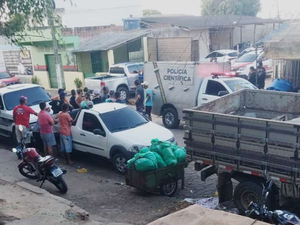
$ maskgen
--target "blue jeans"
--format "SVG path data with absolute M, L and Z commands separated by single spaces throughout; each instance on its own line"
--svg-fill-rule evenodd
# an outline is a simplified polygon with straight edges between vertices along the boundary
M 62 152 L 71 153 L 72 151 L 72 136 L 70 136 L 60 135 L 60 143 L 61 147 L 60 151 Z

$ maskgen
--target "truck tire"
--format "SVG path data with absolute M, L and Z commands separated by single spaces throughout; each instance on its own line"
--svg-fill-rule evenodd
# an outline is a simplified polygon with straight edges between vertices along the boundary
M 180 124 L 180 120 L 179 120 L 177 111 L 173 108 L 166 108 L 168 109 L 164 110 L 163 115 L 162 117 L 164 126 L 169 129 L 174 129 L 178 128 L 179 124 Z
M 125 87 L 118 87 L 117 90 L 118 93 L 119 91 L 121 100 L 125 100 L 125 101 L 129 99 L 129 90 Z
M 248 206 L 251 202 L 252 201 L 258 204 L 260 204 L 262 195 L 263 188 L 261 184 L 256 182 L 250 181 L 243 181 L 236 186 L 234 193 L 234 201 L 235 205 L 239 211 L 242 215 L 245 215 L 245 211 L 246 211 Z M 269 200 L 273 197 L 270 195 L 267 201 L 266 206 L 268 207 L 270 201 Z

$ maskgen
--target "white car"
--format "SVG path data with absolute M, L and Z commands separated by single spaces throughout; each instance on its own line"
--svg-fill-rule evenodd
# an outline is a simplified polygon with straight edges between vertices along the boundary
M 39 104 L 41 102 L 50 102 L 51 100 L 49 96 L 46 92 L 41 86 L 32 84 L 18 84 L 1 88 L 0 89 L 0 136 L 11 137 L 15 138 L 14 132 L 15 126 L 13 119 L 13 110 L 15 106 L 19 105 L 19 99 L 21 96 L 25 96 L 28 98 L 27 105 L 31 107 L 35 111 L 38 113 L 40 111 Z M 37 121 L 37 117 L 31 114 L 30 119 L 30 123 L 31 129 Z
M 105 103 L 96 105 L 91 109 L 84 109 L 75 115 L 70 115 L 75 118 L 76 124 L 71 128 L 73 140 L 73 149 L 98 155 L 111 160 L 113 163 L 115 169 L 120 173 L 124 173 L 125 171 L 126 162 L 142 149 L 151 145 L 151 140 L 157 138 L 163 141 L 168 141 L 176 143 L 173 133 L 167 129 L 150 121 L 145 118 L 135 110 L 127 105 L 114 103 Z
M 256 54 L 256 51 L 252 51 L 246 54 L 245 54 L 239 58 L 233 63 L 232 62 L 232 66 L 231 70 L 234 71 L 236 71 L 240 77 L 242 77 L 246 79 L 248 79 L 248 75 L 250 71 L 250 67 L 252 67 L 256 68 L 256 62 L 262 62 L 263 64 L 263 66 L 266 70 L 267 75 L 272 73 L 273 71 L 272 59 L 268 59 L 264 57 L 264 53 L 262 50 L 258 50 Z
M 200 60 L 200 62 L 209 62 L 213 61 L 220 62 L 230 62 L 232 60 L 237 58 L 238 56 L 238 52 L 234 50 L 218 50 L 213 52 L 212 52 L 205 57 L 205 58 Z

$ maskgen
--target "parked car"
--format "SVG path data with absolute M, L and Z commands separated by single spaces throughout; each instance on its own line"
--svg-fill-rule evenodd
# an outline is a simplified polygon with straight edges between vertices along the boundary
M 156 74 L 158 70 L 154 68 L 153 63 L 147 62 L 145 65 L 145 80 L 149 81 L 150 87 L 153 91 L 153 114 L 161 116 L 165 127 L 170 128 L 177 128 L 183 116 L 182 111 L 186 108 L 190 108 L 203 105 L 224 95 L 243 89 L 258 89 L 247 80 L 236 77 L 236 73 L 227 73 L 230 69 L 230 63 L 222 63 L 206 62 L 197 64 L 192 62 L 184 62 L 180 63 L 168 62 L 157 62 L 159 74 Z
M 24 96 L 28 97 L 28 104 L 31 108 L 37 112 L 41 111 L 40 110 L 39 105 L 40 102 L 50 102 L 51 100 L 49 96 L 42 87 L 38 85 L 28 84 L 17 84 L 11 86 L 0 88 L 0 136 L 11 137 L 15 138 L 15 131 L 14 133 L 15 125 L 13 119 L 13 110 L 15 106 L 19 105 L 19 100 L 20 96 Z M 36 116 L 30 115 L 30 125 L 32 129 L 37 120 Z
M 4 85 L 2 86 L 7 86 L 15 84 L 19 84 L 20 83 L 20 79 L 15 77 L 15 76 L 9 73 L 10 72 L 3 71 L 1 72 L 0 73 L 0 84 Z
M 264 53 L 261 49 L 256 52 L 255 50 L 243 55 L 234 62 L 233 61 L 231 70 L 234 71 L 236 71 L 239 75 L 241 77 L 248 79 L 248 75 L 250 70 L 250 67 L 252 67 L 256 68 L 256 63 L 262 62 L 264 67 L 266 70 L 267 75 L 270 75 L 273 71 L 272 59 L 268 59 L 264 57 Z
M 139 80 L 140 79 L 139 74 L 140 71 L 143 71 L 143 67 L 144 67 L 143 63 L 124 63 L 120 64 L 116 64 L 110 67 L 108 72 L 106 76 L 102 76 L 89 78 L 85 79 L 85 86 L 89 88 L 92 91 L 96 89 L 102 89 L 103 86 L 107 86 L 110 90 L 112 90 L 120 92 L 122 101 L 123 100 L 125 100 L 129 98 L 129 94 L 135 92 L 136 88 L 134 84 L 135 80 Z
M 228 62 L 232 60 L 237 58 L 238 56 L 238 52 L 235 50 L 220 50 L 212 52 L 205 57 L 205 58 L 200 60 L 200 62 L 209 62 L 213 61 L 220 62 Z
M 127 160 L 132 158 L 137 152 L 146 147 L 151 145 L 151 140 L 157 138 L 164 141 L 176 142 L 172 132 L 150 121 L 144 117 L 135 110 L 127 105 L 114 103 L 105 103 L 96 105 L 91 109 L 78 111 L 77 115 L 72 116 L 75 120 L 75 124 L 71 128 L 73 140 L 73 149 L 98 155 L 111 160 L 116 170 L 120 173 L 124 173 Z

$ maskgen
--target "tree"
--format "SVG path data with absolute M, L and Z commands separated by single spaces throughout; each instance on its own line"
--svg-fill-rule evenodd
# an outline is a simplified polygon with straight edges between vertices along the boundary
M 156 10 L 147 9 L 143 10 L 143 16 L 157 15 L 161 15 L 162 13 L 161 12 L 157 10 Z
M 14 43 L 18 43 L 24 37 L 27 30 L 32 30 L 33 27 L 44 26 L 47 22 L 53 15 L 53 7 L 54 2 L 51 0 L 2 0 L 0 3 L 0 35 L 7 37 L 10 41 Z M 54 16 L 55 23 L 58 21 L 58 17 Z
M 202 8 L 201 12 L 203 16 L 210 15 L 228 15 L 230 14 L 237 15 L 252 16 L 256 16 L 259 11 L 261 10 L 261 5 L 260 0 L 202 0 Z

